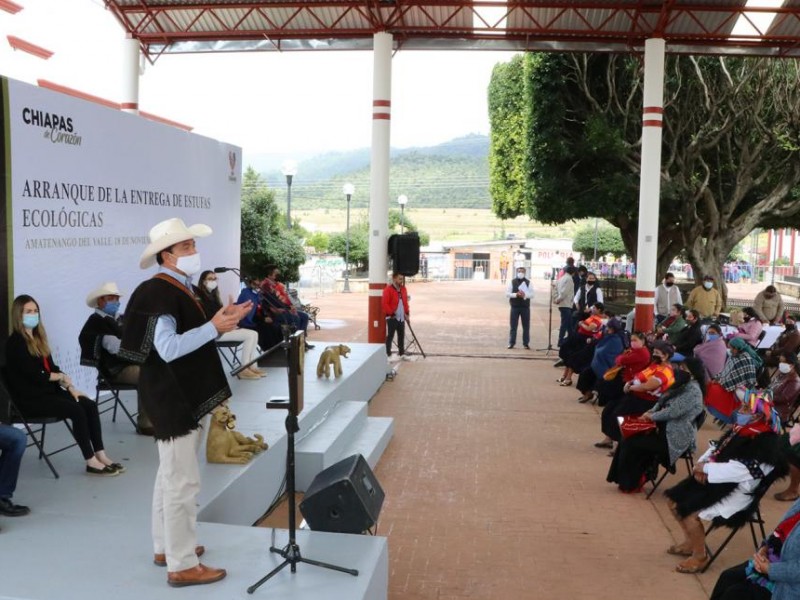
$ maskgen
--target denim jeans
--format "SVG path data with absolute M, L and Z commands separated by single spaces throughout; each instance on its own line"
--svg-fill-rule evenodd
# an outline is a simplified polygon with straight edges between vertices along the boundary
M 10 499 L 15 491 L 21 462 L 27 443 L 27 435 L 22 431 L 9 425 L 0 424 L 0 499 Z

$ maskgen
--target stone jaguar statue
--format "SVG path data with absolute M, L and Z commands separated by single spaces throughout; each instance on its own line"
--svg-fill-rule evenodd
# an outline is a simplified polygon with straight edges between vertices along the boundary
M 317 367 L 317 376 L 322 377 L 324 373 L 326 378 L 330 378 L 330 371 L 332 365 L 334 376 L 337 378 L 342 375 L 341 356 L 347 358 L 351 350 L 347 345 L 340 344 L 333 346 L 328 346 L 321 354 Z
M 207 439 L 206 457 L 208 463 L 235 464 L 246 464 L 254 455 L 267 449 L 268 445 L 260 434 L 255 434 L 255 439 L 250 438 L 234 430 L 236 425 L 236 417 L 227 406 L 221 405 L 212 412 L 211 422 Z

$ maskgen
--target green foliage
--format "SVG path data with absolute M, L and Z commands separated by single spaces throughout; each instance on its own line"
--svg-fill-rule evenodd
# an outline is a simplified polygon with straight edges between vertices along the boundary
M 330 236 L 324 232 L 316 232 L 306 237 L 306 246 L 314 248 L 315 252 L 320 253 L 324 253 L 328 251 L 330 240 Z
M 360 221 L 350 227 L 350 245 L 349 258 L 350 264 L 356 266 L 356 270 L 365 270 L 368 268 L 369 250 L 369 225 L 367 221 Z M 327 251 L 345 258 L 347 237 L 345 232 L 331 234 Z
M 600 257 L 609 254 L 619 257 L 626 253 L 625 247 L 622 238 L 618 229 L 604 225 L 597 228 L 597 256 Z M 595 228 L 592 226 L 588 226 L 577 231 L 573 240 L 573 251 L 581 253 L 586 258 L 591 260 L 594 256 L 595 238 Z
M 304 250 L 296 234 L 285 230 L 285 215 L 277 208 L 273 191 L 268 189 L 261 178 L 252 167 L 248 167 L 243 175 L 242 188 L 240 259 L 242 272 L 249 275 L 265 276 L 265 268 L 269 263 L 278 265 L 286 281 L 295 281 L 299 279 L 299 267 L 305 260 Z

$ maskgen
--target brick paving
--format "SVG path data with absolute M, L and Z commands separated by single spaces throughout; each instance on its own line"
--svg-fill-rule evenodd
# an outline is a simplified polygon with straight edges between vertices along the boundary
M 599 439 L 599 409 L 576 403 L 577 391 L 556 386 L 557 371 L 542 351 L 506 350 L 508 306 L 498 282 L 410 283 L 413 325 L 428 358 L 398 363 L 396 380 L 386 383 L 371 401 L 370 415 L 395 417 L 395 435 L 375 472 L 387 494 L 377 533 L 389 537 L 391 600 L 532 599 L 595 598 L 695 600 L 707 598 L 721 570 L 748 558 L 752 552 L 749 532 L 742 530 L 705 576 L 679 575 L 672 570 L 677 560 L 665 553 L 678 531 L 659 493 L 649 502 L 641 495 L 623 495 L 604 480 L 610 458 L 591 444 Z M 321 307 L 322 330 L 312 333 L 311 342 L 366 341 L 366 294 L 335 294 L 303 298 Z M 532 348 L 547 347 L 547 282 L 538 281 L 532 319 Z M 769 497 L 761 506 L 768 526 L 775 524 L 788 506 Z M 707 424 L 700 434 L 702 446 L 719 432 Z M 668 477 L 665 486 L 685 475 L 682 464 L 677 476 Z

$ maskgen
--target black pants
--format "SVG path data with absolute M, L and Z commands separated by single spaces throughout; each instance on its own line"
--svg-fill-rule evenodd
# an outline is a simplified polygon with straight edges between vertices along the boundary
M 649 469 L 657 470 L 657 463 L 665 464 L 669 462 L 669 452 L 666 437 L 665 428 L 660 428 L 659 432 L 637 435 L 620 441 L 613 457 L 607 477 L 607 481 L 618 484 L 620 489 L 624 491 L 631 491 L 637 489 L 641 483 L 642 476 L 646 474 Z
M 598 379 L 596 374 L 590 366 L 580 371 L 576 387 L 578 391 L 585 393 L 594 389 Z
M 516 344 L 517 331 L 519 320 L 522 324 L 522 341 L 524 346 L 528 346 L 530 341 L 530 306 L 516 306 L 512 305 L 510 311 L 510 324 L 509 339 L 508 343 L 512 346 Z
M 73 435 L 80 448 L 84 458 L 88 460 L 93 457 L 96 452 L 104 449 L 98 409 L 96 404 L 91 400 L 83 396 L 77 402 L 66 391 L 60 390 L 59 391 L 24 403 L 19 408 L 25 418 L 47 417 L 66 418 L 71 422 Z
M 749 581 L 746 577 L 745 570 L 747 563 L 747 562 L 728 569 L 721 573 L 712 593 L 709 600 L 769 600 L 772 596 L 771 592 L 765 588 Z
M 396 331 L 397 334 L 398 354 L 402 356 L 405 350 L 404 340 L 405 330 L 405 321 L 399 321 L 394 317 L 390 317 L 386 319 L 387 328 L 386 341 L 386 350 L 387 356 L 391 355 L 392 342 Z

